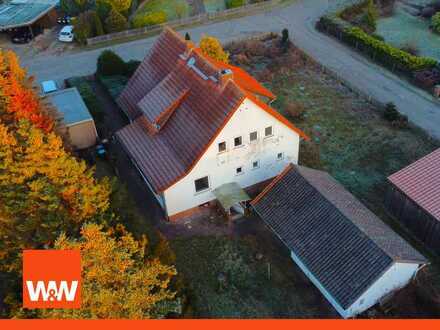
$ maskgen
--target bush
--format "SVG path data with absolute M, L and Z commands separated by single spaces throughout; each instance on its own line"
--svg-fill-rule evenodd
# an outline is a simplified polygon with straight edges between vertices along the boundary
M 140 61 L 134 60 L 129 60 L 125 65 L 125 76 L 129 77 L 130 78 L 134 73 L 137 69 L 141 63 Z
M 97 76 L 100 78 L 98 78 L 101 83 L 113 99 L 114 100 L 116 100 L 125 88 L 126 84 L 128 83 L 128 79 L 126 76 L 122 75 L 116 75 L 112 76 Z
M 440 12 L 439 10 L 432 18 L 432 27 L 434 32 L 439 33 L 440 33 Z
M 112 8 L 110 12 L 108 17 L 105 20 L 105 28 L 107 33 L 111 33 L 118 32 L 125 30 L 127 27 L 127 21 L 125 17 L 123 15 L 113 8 Z
M 304 117 L 306 110 L 305 112 L 305 108 L 302 104 L 296 103 L 288 103 L 285 108 L 286 111 L 291 118 L 295 120 L 300 120 Z
M 204 36 L 201 40 L 199 45 L 202 52 L 204 54 L 218 61 L 228 63 L 229 53 L 228 53 L 224 51 L 222 46 L 218 39 L 208 36 Z
M 165 12 L 163 11 L 157 11 L 159 12 L 154 12 L 146 14 L 139 14 L 135 16 L 132 22 L 132 26 L 135 28 L 141 28 L 141 27 L 157 25 L 165 23 L 167 20 L 167 16 Z
M 386 104 L 384 112 L 384 118 L 388 121 L 392 122 L 398 120 L 400 116 L 400 113 L 398 112 L 396 107 L 394 103 L 391 102 Z
M 245 0 L 225 0 L 225 4 L 227 9 L 230 9 L 240 7 L 244 5 L 245 4 Z
M 100 104 L 97 99 L 95 94 L 86 78 L 80 77 L 74 77 L 66 80 L 66 85 L 69 87 L 76 87 L 92 116 L 97 123 L 99 123 L 103 120 L 104 114 L 103 110 Z
M 362 22 L 364 26 L 365 26 L 367 31 L 375 31 L 377 23 L 376 22 L 379 15 L 374 3 L 373 0 L 369 0 L 366 8 L 365 12 L 362 17 Z
M 401 70 L 408 72 L 425 69 L 436 65 L 437 61 L 431 58 L 414 56 L 400 49 L 394 47 L 382 41 L 380 41 L 372 37 L 359 28 L 353 27 L 343 31 L 345 32 L 347 41 L 353 45 L 358 44 L 366 52 L 371 56 L 373 56 L 378 60 L 389 66 L 393 66 L 395 65 Z
M 98 58 L 97 65 L 97 75 L 101 76 L 126 75 L 126 63 L 116 54 L 110 50 L 104 50 Z

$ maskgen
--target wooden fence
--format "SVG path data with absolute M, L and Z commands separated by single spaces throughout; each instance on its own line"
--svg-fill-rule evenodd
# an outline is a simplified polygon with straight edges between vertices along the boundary
M 282 2 L 282 0 L 269 0 L 262 2 L 253 4 L 249 4 L 241 7 L 229 9 L 213 13 L 206 13 L 186 18 L 169 21 L 163 24 L 162 24 L 134 29 L 130 29 L 115 33 L 108 34 L 87 39 L 87 45 L 94 45 L 106 42 L 140 36 L 152 33 L 160 32 L 164 26 L 169 26 L 175 28 L 188 25 L 196 24 L 200 24 L 236 15 L 245 14 L 246 15 L 266 10 L 274 7 Z

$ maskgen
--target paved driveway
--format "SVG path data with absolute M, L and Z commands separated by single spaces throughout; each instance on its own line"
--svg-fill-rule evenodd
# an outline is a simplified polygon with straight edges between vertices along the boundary
M 426 130 L 431 135 L 440 139 L 440 104 L 428 94 L 414 87 L 356 53 L 333 39 L 318 32 L 314 28 L 314 23 L 329 7 L 329 0 L 297 0 L 297 2 L 287 7 L 275 9 L 266 13 L 197 27 L 189 29 L 192 39 L 197 41 L 204 33 L 218 37 L 223 42 L 245 37 L 256 33 L 272 31 L 277 32 L 284 28 L 288 28 L 293 42 L 322 64 L 335 72 L 353 86 L 380 102 L 394 102 L 402 113 L 406 114 L 412 122 Z M 89 74 L 95 71 L 96 60 L 102 49 L 98 49 L 74 54 L 67 54 L 60 56 L 50 56 L 29 58 L 22 61 L 28 68 L 30 73 L 36 76 L 37 81 L 49 79 L 61 80 L 70 76 Z M 149 38 L 109 47 L 125 59 L 142 59 L 154 42 L 155 38 Z

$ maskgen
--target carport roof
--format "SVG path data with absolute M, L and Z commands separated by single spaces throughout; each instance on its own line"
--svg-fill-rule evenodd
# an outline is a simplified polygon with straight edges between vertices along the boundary
M 88 109 L 79 93 L 77 89 L 73 87 L 48 94 L 47 97 L 56 108 L 63 117 L 63 121 L 66 126 L 70 126 L 86 121 L 93 120 L 93 119 Z
M 230 182 L 232 183 L 227 183 L 222 185 L 215 189 L 214 189 L 213 193 L 225 211 L 229 211 L 232 206 L 240 202 L 252 200 L 241 187 L 235 182 Z
M 4 3 L 0 5 L 0 30 L 17 27 L 31 25 L 36 21 L 43 16 L 53 8 L 55 7 L 58 1 L 50 0 L 45 1 L 43 0 L 30 0 L 28 1 L 12 1 Z

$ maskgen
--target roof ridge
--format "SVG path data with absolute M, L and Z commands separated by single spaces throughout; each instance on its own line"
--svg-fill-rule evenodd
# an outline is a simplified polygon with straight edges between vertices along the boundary
M 294 168 L 294 164 L 290 163 L 266 186 L 250 203 L 253 206 L 257 203 L 275 186 L 290 170 Z

